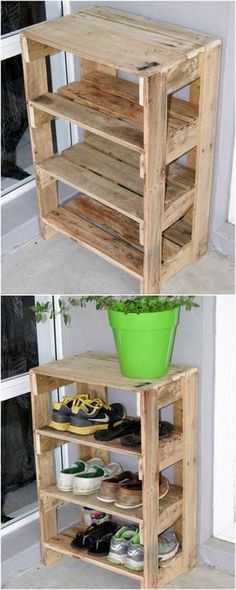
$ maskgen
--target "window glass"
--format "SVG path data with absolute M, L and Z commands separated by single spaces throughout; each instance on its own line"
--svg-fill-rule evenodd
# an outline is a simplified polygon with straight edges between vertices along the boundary
M 1 4 L 1 34 L 4 35 L 35 24 L 40 22 L 46 20 L 45 5 L 45 1 L 35 1 L 31 2 L 27 1 L 2 1 Z
M 3 296 L 1 302 L 1 306 L 2 324 L 1 328 L 2 334 L 1 338 L 2 342 L 2 379 L 8 378 L 28 372 L 31 367 L 38 365 L 38 355 L 37 336 L 36 323 L 33 315 L 29 307 L 34 305 L 34 296 Z

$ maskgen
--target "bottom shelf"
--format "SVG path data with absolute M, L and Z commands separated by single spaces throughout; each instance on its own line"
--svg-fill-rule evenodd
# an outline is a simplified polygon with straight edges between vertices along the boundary
M 140 244 L 139 227 L 135 221 L 85 195 L 77 195 L 63 206 L 56 209 L 43 218 L 43 222 L 57 231 L 65 235 L 94 252 L 115 265 L 125 270 L 136 278 L 141 279 L 143 275 L 143 248 Z M 162 244 L 162 280 L 166 280 L 179 269 L 190 261 L 191 227 L 180 220 L 174 224 L 164 232 Z
M 78 527 L 73 527 L 56 536 L 49 541 L 45 543 L 45 547 L 64 555 L 72 556 L 88 563 L 99 566 L 115 573 L 127 576 L 137 580 L 143 583 L 143 572 L 136 572 L 128 569 L 121 565 L 116 565 L 109 562 L 106 557 L 97 557 L 89 555 L 86 551 L 73 549 L 70 544 L 72 539 L 78 531 Z M 175 557 L 162 565 L 159 569 L 159 577 L 158 588 L 162 588 L 182 572 L 183 560 L 182 550 L 180 548 Z

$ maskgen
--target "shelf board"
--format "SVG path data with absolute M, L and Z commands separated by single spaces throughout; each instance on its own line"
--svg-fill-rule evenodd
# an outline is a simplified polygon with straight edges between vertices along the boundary
M 77 495 L 70 492 L 63 492 L 57 489 L 57 485 L 51 485 L 46 488 L 41 490 L 41 496 L 46 502 L 49 497 L 54 498 L 62 502 L 72 503 L 81 506 L 87 506 L 97 510 L 105 512 L 115 517 L 134 522 L 140 525 L 143 521 L 142 512 L 142 507 L 129 510 L 122 509 L 115 506 L 114 503 L 106 503 L 97 499 L 98 492 L 86 495 Z M 167 495 L 159 501 L 159 534 L 174 524 L 182 515 L 183 504 L 182 493 L 182 488 L 176 486 L 170 485 L 170 489 Z
M 90 555 L 85 551 L 71 547 L 71 540 L 74 538 L 80 527 L 73 527 L 59 534 L 48 541 L 44 544 L 46 548 L 50 549 L 64 555 L 74 557 L 90 564 L 99 566 L 114 573 L 124 575 L 142 582 L 143 580 L 143 572 L 136 572 L 128 569 L 121 565 L 112 564 L 112 563 L 108 561 L 106 557 L 98 556 L 98 557 Z M 182 573 L 183 559 L 183 553 L 181 547 L 174 558 L 162 563 L 158 570 L 158 588 L 162 588 L 177 576 Z
M 108 561 L 106 557 L 98 556 L 94 556 L 90 555 L 85 551 L 73 548 L 70 544 L 75 535 L 78 531 L 80 527 L 74 527 L 68 530 L 67 530 L 48 541 L 44 543 L 45 547 L 55 551 L 62 554 L 75 557 L 85 562 L 102 567 L 111 571 L 117 574 L 125 575 L 134 579 L 141 581 L 143 580 L 143 572 L 136 572 L 132 570 L 128 570 L 122 566 L 113 564 Z
M 88 107 L 82 105 L 76 104 L 72 101 L 54 93 L 46 93 L 38 98 L 30 101 L 29 105 L 37 110 L 52 116 L 54 118 L 61 118 L 74 124 L 84 129 L 92 132 L 138 152 L 143 154 L 143 131 L 141 126 L 131 122 L 123 121 L 97 111 Z
M 134 448 L 127 448 L 122 446 L 119 439 L 108 442 L 97 441 L 93 435 L 89 435 L 83 436 L 64 431 L 59 432 L 47 426 L 43 427 L 45 428 L 37 429 L 36 433 L 40 436 L 40 452 L 44 452 L 54 447 L 64 444 L 65 442 L 92 447 L 110 452 L 114 452 L 135 457 L 140 459 L 142 455 L 140 447 Z M 175 430 L 170 436 L 159 440 L 159 453 L 160 471 L 181 460 L 183 451 L 182 442 L 182 433 Z

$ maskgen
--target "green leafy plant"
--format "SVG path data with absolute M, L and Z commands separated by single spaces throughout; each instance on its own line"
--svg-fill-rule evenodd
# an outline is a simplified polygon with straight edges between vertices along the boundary
M 59 299 L 59 310 L 55 311 L 49 301 L 43 303 L 37 302 L 31 309 L 35 315 L 36 322 L 45 321 L 47 317 L 52 318 L 58 314 L 62 315 L 65 325 L 69 326 L 71 321 L 70 310 L 75 307 L 85 307 L 87 303 L 94 303 L 97 310 L 109 310 L 120 311 L 124 313 L 149 313 L 165 311 L 177 308 L 183 307 L 187 310 L 191 310 L 192 307 L 200 307 L 194 301 L 194 296 L 131 296 L 127 298 L 126 296 L 119 297 L 109 296 L 94 296 L 68 297 L 66 302 L 64 299 Z

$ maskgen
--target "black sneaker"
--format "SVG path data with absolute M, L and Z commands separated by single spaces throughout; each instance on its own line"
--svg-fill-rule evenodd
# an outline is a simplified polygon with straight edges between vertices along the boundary
M 78 403 L 75 401 L 71 410 L 69 431 L 75 433 L 83 435 L 88 435 L 93 434 L 99 430 L 106 430 L 111 423 L 116 424 L 121 420 L 125 418 L 127 414 L 126 409 L 121 403 L 113 403 L 110 405 L 106 404 L 102 399 L 88 399 Z

